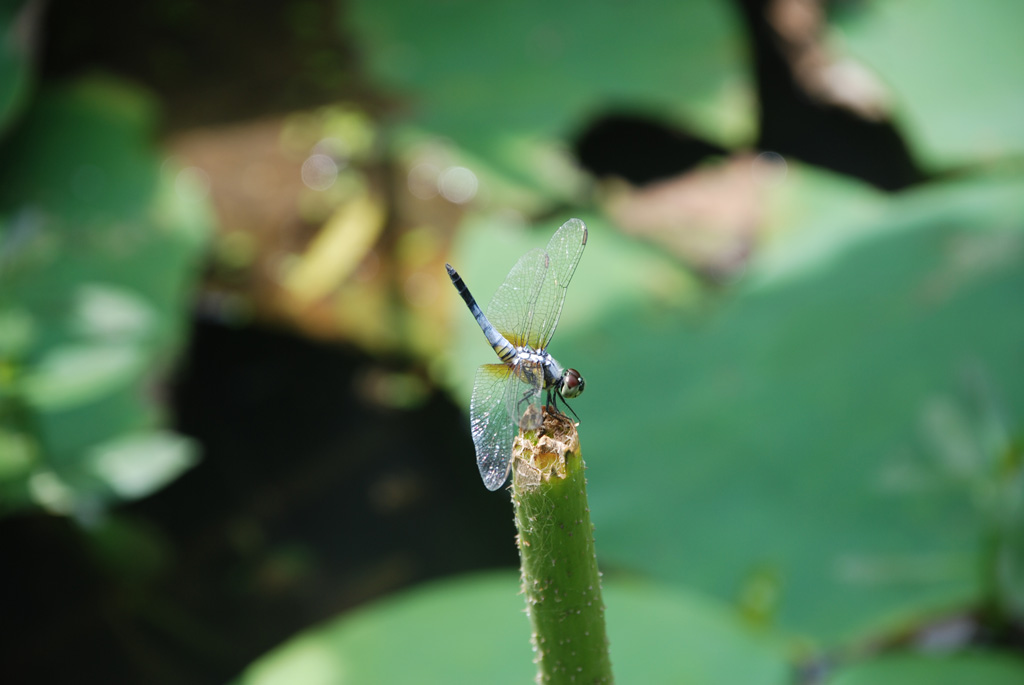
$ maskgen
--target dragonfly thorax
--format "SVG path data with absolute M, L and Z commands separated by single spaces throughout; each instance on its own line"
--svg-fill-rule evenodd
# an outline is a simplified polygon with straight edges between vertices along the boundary
M 560 384 L 564 375 L 563 369 L 551 355 L 543 350 L 535 350 L 527 345 L 515 347 L 516 352 L 511 364 L 526 366 L 543 369 L 543 388 L 548 389 Z
M 564 370 L 557 361 L 545 350 L 535 350 L 529 346 L 517 346 L 511 364 L 543 368 L 543 388 L 547 390 L 554 389 L 564 398 L 571 399 L 580 395 L 584 388 L 585 382 L 581 374 L 575 369 L 570 368 Z

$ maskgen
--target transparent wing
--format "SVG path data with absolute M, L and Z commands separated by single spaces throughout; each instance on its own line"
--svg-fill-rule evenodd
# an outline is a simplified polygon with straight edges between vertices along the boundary
M 487 317 L 505 337 L 518 346 L 527 345 L 536 350 L 545 349 L 550 342 L 558 322 L 566 294 L 566 290 L 586 245 L 587 231 L 585 224 L 580 219 L 569 219 L 553 236 L 544 250 L 535 249 L 525 254 L 512 269 L 488 306 Z
M 538 248 L 525 253 L 512 268 L 488 305 L 486 316 L 502 335 L 516 346 L 528 345 L 528 332 L 534 317 L 534 308 L 548 271 L 549 258 L 545 251 Z
M 476 450 L 478 467 L 485 486 L 492 491 L 501 488 L 508 478 L 514 438 L 518 430 L 535 430 L 541 426 L 543 395 L 543 369 L 536 365 L 520 365 L 515 371 L 503 364 L 488 364 L 479 367 L 475 380 L 470 409 L 471 417 L 471 431 Z
M 581 257 L 587 241 L 587 228 L 581 220 L 573 218 L 564 223 L 550 240 L 545 250 L 549 260 L 546 278 L 539 284 L 530 308 L 532 317 L 527 325 L 526 338 L 531 347 L 538 350 L 547 348 L 555 332 L 563 306 L 567 288 Z
M 523 430 L 535 430 L 540 427 L 542 416 L 541 412 L 544 402 L 544 370 L 541 365 L 524 362 L 520 362 L 512 373 L 513 379 L 510 384 L 512 388 L 506 395 L 506 406 L 508 414 L 515 428 Z
M 509 470 L 513 441 L 517 428 L 508 411 L 509 395 L 517 393 L 520 384 L 510 368 L 503 364 L 489 364 L 478 367 L 470 406 L 471 420 L 471 431 L 476 451 L 478 467 L 485 486 L 490 490 L 497 490 L 505 483 Z

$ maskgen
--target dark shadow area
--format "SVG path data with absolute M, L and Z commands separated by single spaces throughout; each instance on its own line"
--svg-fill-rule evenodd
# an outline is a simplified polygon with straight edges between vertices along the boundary
M 890 121 L 868 121 L 845 108 L 814 101 L 797 82 L 792 67 L 781 49 L 781 38 L 765 16 L 771 0 L 734 0 L 748 31 L 760 115 L 758 148 L 861 179 L 883 190 L 896 191 L 926 179 L 913 160 L 905 142 Z
M 728 150 L 691 136 L 683 131 L 640 114 L 610 113 L 589 125 L 574 143 L 574 151 L 581 165 L 596 176 L 618 176 L 638 186 L 669 178 L 690 170 L 709 157 L 726 155 Z
M 43 76 L 61 79 L 89 73 L 110 72 L 143 83 L 159 96 L 168 129 L 175 130 L 281 114 L 353 97 L 366 104 L 373 99 L 372 90 L 360 79 L 356 56 L 345 36 L 338 3 L 331 0 L 288 2 L 227 0 L 214 3 L 174 0 L 135 3 L 127 0 L 87 4 L 64 0 L 53 0 L 45 11 L 44 46 L 40 67 Z
M 204 322 L 198 324 L 172 394 L 179 430 L 202 444 L 202 463 L 152 497 L 121 507 L 113 520 L 84 537 L 72 521 L 39 515 L 0 519 L 6 557 L 20 562 L 7 570 L 0 601 L 6 624 L 18 630 L 5 638 L 1 651 L 8 673 L 22 674 L 26 682 L 74 682 L 85 671 L 93 682 L 222 683 L 263 652 L 309 625 L 394 590 L 432 578 L 477 569 L 518 564 L 508 497 L 481 487 L 463 414 L 443 393 L 433 389 L 420 407 L 404 411 L 369 402 L 364 393 L 378 373 L 416 372 L 397 363 L 387 368 L 363 354 L 256 327 L 231 329 Z M 107 542 L 117 546 L 117 555 L 103 554 Z
M 906 143 L 891 122 L 868 120 L 845 108 L 816 101 L 800 85 L 784 52 L 782 39 L 767 19 L 768 0 L 735 0 L 749 36 L 759 115 L 759 134 L 754 148 L 772 152 L 862 180 L 883 190 L 896 191 L 926 180 L 911 155 Z M 721 147 L 695 137 L 689 132 L 644 113 L 610 111 L 593 120 L 578 136 L 574 144 L 574 151 L 581 165 L 598 177 L 617 176 L 638 186 L 685 173 L 707 158 L 727 154 Z

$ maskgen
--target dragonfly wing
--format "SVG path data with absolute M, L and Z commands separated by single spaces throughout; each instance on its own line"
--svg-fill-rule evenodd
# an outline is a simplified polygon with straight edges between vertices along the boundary
M 538 248 L 524 254 L 510 271 L 489 304 L 486 313 L 487 317 L 500 333 L 516 346 L 528 345 L 528 334 L 535 316 L 535 306 L 547 276 L 549 261 L 548 253 Z
M 486 487 L 492 491 L 500 488 L 507 480 L 514 438 L 517 428 L 507 409 L 509 394 L 515 392 L 519 384 L 511 369 L 503 364 L 487 364 L 478 368 L 470 406 L 471 420 L 471 431 L 476 451 L 479 471 Z
M 537 285 L 530 308 L 531 316 L 526 333 L 527 343 L 535 349 L 546 349 L 551 341 L 558 323 L 564 302 L 567 288 L 581 257 L 587 241 L 587 228 L 581 220 L 573 218 L 563 224 L 550 240 L 545 250 L 548 257 L 548 267 L 543 281 Z

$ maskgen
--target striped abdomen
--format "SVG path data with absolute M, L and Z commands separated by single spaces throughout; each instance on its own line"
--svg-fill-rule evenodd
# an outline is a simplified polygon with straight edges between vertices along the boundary
M 502 361 L 507 363 L 516 356 L 515 347 L 493 326 L 484 314 L 461 277 L 451 265 L 446 263 L 446 269 L 453 284 L 475 318 L 491 346 Z

